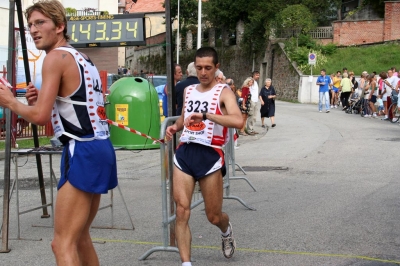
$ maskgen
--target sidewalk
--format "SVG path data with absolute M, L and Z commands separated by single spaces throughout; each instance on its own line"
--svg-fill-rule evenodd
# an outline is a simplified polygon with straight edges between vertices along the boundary
M 346 114 L 338 109 L 332 110 L 329 114 L 319 113 L 316 105 L 298 104 L 276 101 L 276 126 L 265 133 L 254 136 L 239 136 L 239 149 L 235 150 L 237 163 L 248 171 L 246 175 L 258 191 L 254 192 L 244 180 L 231 180 L 231 194 L 239 197 L 257 211 L 250 211 L 234 200 L 225 200 L 223 210 L 230 215 L 237 244 L 237 250 L 233 258 L 228 260 L 223 257 L 218 229 L 207 222 L 203 204 L 193 209 L 190 221 L 192 236 L 192 255 L 193 265 L 276 265 L 280 266 L 307 265 L 395 265 L 399 264 L 400 226 L 398 167 L 399 136 L 400 126 L 377 119 L 368 119 L 355 115 Z M 178 253 L 156 252 L 143 261 L 137 259 L 154 246 L 161 246 L 162 236 L 161 226 L 162 218 L 161 199 L 160 150 L 127 151 L 118 149 L 117 154 L 119 178 L 119 184 L 136 230 L 92 229 L 92 236 L 102 265 L 122 266 L 127 265 L 161 265 L 165 266 L 180 265 Z M 53 233 L 51 227 L 39 227 L 31 225 L 51 225 L 51 219 L 42 219 L 40 210 L 21 215 L 21 236 L 25 239 L 43 239 L 39 241 L 10 240 L 11 253 L 0 254 L 1 265 L 56 265 L 50 246 Z M 30 185 L 19 191 L 21 210 L 37 206 L 40 202 L 40 192 L 31 182 L 23 181 Z M 114 227 L 130 228 L 130 221 L 119 193 L 114 190 Z M 19 157 L 19 179 L 35 180 L 37 175 L 35 156 Z M 10 239 L 17 236 L 16 216 L 16 200 L 14 192 L 10 207 Z M 111 212 L 108 208 L 100 211 L 94 222 L 94 227 L 111 225 Z M 55 175 L 59 178 L 59 155 L 55 155 L 53 159 Z M 48 180 L 48 156 L 42 156 L 45 179 Z M 110 195 L 103 195 L 101 207 L 110 203 Z M 263 130 L 258 118 L 256 129 L 260 134 Z M 236 176 L 244 176 L 240 171 L 236 171 Z M 1 160 L 0 169 L 5 169 Z M 14 178 L 14 164 L 11 169 Z M 271 125 L 268 118 L 265 123 Z M 46 195 L 50 195 L 47 188 Z

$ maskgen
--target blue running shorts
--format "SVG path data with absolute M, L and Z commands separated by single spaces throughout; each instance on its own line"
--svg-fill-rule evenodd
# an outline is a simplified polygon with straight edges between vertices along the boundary
M 109 190 L 114 188 L 118 185 L 117 176 L 116 155 L 113 147 L 109 139 L 102 140 L 82 141 L 78 141 L 71 139 L 64 147 L 62 155 L 60 168 L 61 176 L 58 186 L 59 190 L 68 180 L 72 186 L 83 191 L 96 194 L 106 194 Z
M 222 176 L 225 176 L 226 170 L 223 151 L 220 149 L 195 143 L 182 143 L 177 149 L 174 158 L 174 163 L 180 170 L 189 175 L 195 178 L 197 182 L 199 179 L 219 170 L 223 171 L 222 172 Z

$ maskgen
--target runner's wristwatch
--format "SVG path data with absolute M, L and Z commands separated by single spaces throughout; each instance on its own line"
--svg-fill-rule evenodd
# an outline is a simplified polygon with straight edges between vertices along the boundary
M 206 120 L 207 120 L 206 114 L 208 114 L 206 112 L 202 112 L 203 116 L 203 121 Z

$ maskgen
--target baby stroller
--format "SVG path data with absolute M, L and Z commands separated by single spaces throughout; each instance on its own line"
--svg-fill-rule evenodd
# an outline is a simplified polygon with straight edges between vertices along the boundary
M 359 94 L 358 92 L 354 92 L 351 96 L 350 100 L 349 101 L 349 106 L 346 111 L 346 113 L 350 114 L 354 113 L 355 114 L 359 114 L 363 105 L 363 99 L 360 99 Z

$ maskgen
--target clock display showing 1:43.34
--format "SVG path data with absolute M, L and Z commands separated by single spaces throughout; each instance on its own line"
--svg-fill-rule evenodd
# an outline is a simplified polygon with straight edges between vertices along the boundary
M 122 46 L 145 45 L 145 26 L 143 14 L 128 14 L 126 15 L 115 15 L 83 16 L 68 17 L 68 33 L 70 37 L 70 44 L 75 47 L 101 47 Z

